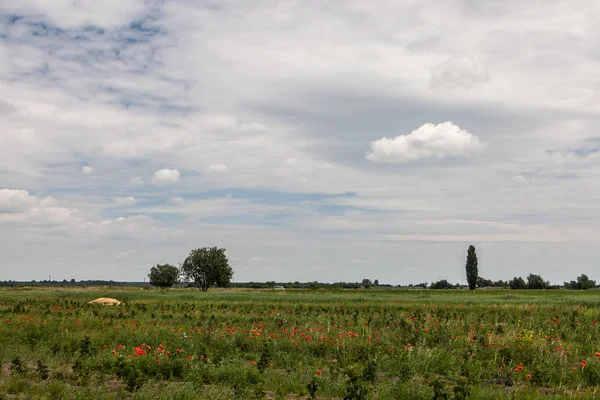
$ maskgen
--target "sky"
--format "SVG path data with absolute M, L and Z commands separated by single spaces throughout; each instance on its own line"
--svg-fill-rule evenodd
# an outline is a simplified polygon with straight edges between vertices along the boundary
M 117 281 L 143 281 L 152 265 L 167 263 L 179 265 L 193 248 L 218 246 L 227 250 L 235 281 L 359 281 L 366 278 L 392 284 L 438 281 L 464 282 L 467 247 L 476 246 L 480 276 L 496 280 L 536 273 L 557 284 L 584 273 L 600 281 L 597 265 L 600 253 L 600 134 L 596 129 L 600 122 L 600 3 L 587 0 L 445 0 L 316 1 L 279 0 L 3 0 L 0 13 L 0 280 L 111 279 Z

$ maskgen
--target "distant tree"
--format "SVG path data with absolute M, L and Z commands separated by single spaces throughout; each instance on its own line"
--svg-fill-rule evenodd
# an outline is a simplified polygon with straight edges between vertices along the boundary
M 379 280 L 377 279 L 375 279 L 373 283 L 374 285 L 375 286 L 379 286 Z
M 569 289 L 578 290 L 585 290 L 590 289 L 596 287 L 596 282 L 595 280 L 591 280 L 584 274 L 580 275 L 582 276 L 577 277 L 577 281 L 572 281 L 568 283 L 565 282 L 565 287 Z
M 491 287 L 495 286 L 494 282 L 492 280 L 481 277 L 478 277 L 477 280 L 477 287 L 482 287 L 480 288 L 487 287 Z
M 478 261 L 475 246 L 471 245 L 468 250 L 467 256 L 466 267 L 466 277 L 468 285 L 470 290 L 475 290 L 477 285 L 478 271 Z
M 596 282 L 595 280 L 591 280 L 584 274 L 580 275 L 577 279 L 578 286 L 580 290 L 585 290 L 596 287 Z
M 178 268 L 172 265 L 168 264 L 162 264 L 164 265 L 157 264 L 156 266 L 152 267 L 148 275 L 150 280 L 150 285 L 164 288 L 171 287 L 177 283 L 179 279 L 180 272 Z
M 530 274 L 527 278 L 527 288 L 530 289 L 545 289 L 549 286 L 549 282 L 544 281 L 542 277 L 540 275 Z
M 521 277 L 515 277 L 510 281 L 509 282 L 509 287 L 512 289 L 527 289 L 527 284 L 523 278 Z
M 429 287 L 431 288 L 429 289 L 452 289 L 455 287 L 445 279 L 439 280 L 441 281 L 431 283 Z
M 362 280 L 362 286 L 366 288 L 369 288 L 370 287 L 372 283 L 370 279 L 365 278 L 365 279 Z
M 193 285 L 205 291 L 212 287 L 218 287 L 227 286 L 231 281 L 234 272 L 230 266 L 228 259 L 223 248 L 212 247 L 212 248 L 203 247 L 198 249 L 192 250 L 181 266 L 182 275 L 185 280 L 193 282 Z

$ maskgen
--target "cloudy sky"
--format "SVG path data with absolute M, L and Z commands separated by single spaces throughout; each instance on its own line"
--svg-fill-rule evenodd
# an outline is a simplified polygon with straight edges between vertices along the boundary
M 217 246 L 226 248 L 237 281 L 354 281 L 368 278 L 396 284 L 446 279 L 463 283 L 467 246 L 476 245 L 480 261 L 480 275 L 497 280 L 535 272 L 556 284 L 585 273 L 596 279 L 600 249 L 600 133 L 595 130 L 600 122 L 600 3 L 587 0 L 449 0 L 311 1 L 283 0 L 4 0 L 0 12 L 0 280 L 83 279 L 142 280 L 154 263 L 179 264 L 194 247 Z

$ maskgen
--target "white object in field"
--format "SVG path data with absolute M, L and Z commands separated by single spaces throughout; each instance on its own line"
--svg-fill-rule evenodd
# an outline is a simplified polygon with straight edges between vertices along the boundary
M 281 286 L 275 286 L 274 289 L 277 290 L 285 290 L 285 287 Z
M 111 298 L 99 298 L 92 301 L 88 302 L 88 304 L 93 304 L 112 305 L 120 305 L 121 303 L 121 301 Z

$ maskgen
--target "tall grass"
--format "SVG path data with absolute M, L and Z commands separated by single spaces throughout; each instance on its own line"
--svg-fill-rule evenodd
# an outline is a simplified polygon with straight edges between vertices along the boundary
M 0 360 L 3 372 L 0 376 L 0 392 L 23 397 L 102 398 L 116 394 L 123 398 L 275 398 L 297 395 L 324 398 L 497 398 L 519 396 L 526 398 L 593 396 L 600 385 L 600 292 L 466 291 L 319 290 L 255 291 L 241 290 L 201 292 L 189 289 L 157 290 L 111 288 L 54 290 L 0 289 Z M 114 297 L 124 302 L 120 307 L 87 305 L 95 297 Z

